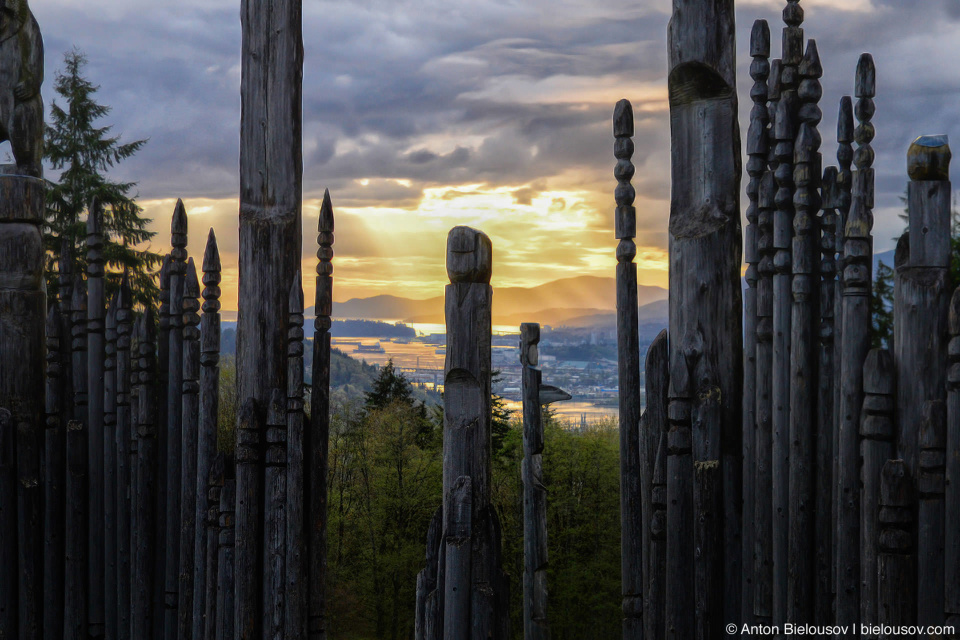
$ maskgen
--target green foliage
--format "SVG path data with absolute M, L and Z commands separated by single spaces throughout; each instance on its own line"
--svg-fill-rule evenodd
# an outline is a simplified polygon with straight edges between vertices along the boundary
M 408 381 L 395 367 L 391 358 L 386 365 L 381 368 L 378 377 L 374 380 L 370 391 L 365 393 L 365 404 L 368 410 L 373 409 L 384 409 L 389 405 L 396 402 L 413 405 L 413 391 Z
M 95 95 L 99 88 L 84 77 L 85 55 L 76 48 L 64 55 L 64 69 L 56 74 L 53 87 L 62 102 L 54 100 L 51 105 L 51 120 L 46 127 L 44 157 L 52 168 L 61 171 L 58 182 L 49 181 L 44 237 L 47 254 L 46 274 L 48 295 L 56 296 L 58 288 L 57 266 L 63 250 L 73 256 L 74 272 L 86 269 L 86 216 L 89 205 L 95 197 L 103 209 L 104 246 L 103 254 L 107 267 L 106 280 L 108 297 L 118 288 L 124 269 L 129 274 L 134 303 L 156 306 L 159 292 L 154 272 L 161 259 L 159 254 L 140 247 L 156 234 L 146 229 L 150 220 L 141 216 L 142 210 L 131 193 L 137 183 L 111 181 L 106 175 L 107 171 L 142 148 L 146 140 L 122 143 L 119 136 L 111 135 L 111 126 L 98 126 L 100 120 L 109 114 L 111 108 L 96 102 Z
M 871 348 L 884 348 L 893 349 L 893 296 L 894 292 L 893 277 L 893 269 L 881 261 L 874 276 L 872 287 L 872 295 L 870 299 L 871 315 Z
M 506 437 L 510 430 L 511 426 L 511 413 L 507 406 L 506 400 L 500 395 L 493 393 L 491 399 L 492 416 L 491 423 L 492 454 L 495 459 L 503 455 Z M 500 370 L 493 370 L 491 377 L 491 385 L 494 386 L 500 381 L 501 375 Z
M 236 444 L 236 422 L 238 410 L 236 392 L 236 367 L 235 356 L 222 356 L 220 361 L 218 423 L 218 450 L 225 452 L 233 452 Z

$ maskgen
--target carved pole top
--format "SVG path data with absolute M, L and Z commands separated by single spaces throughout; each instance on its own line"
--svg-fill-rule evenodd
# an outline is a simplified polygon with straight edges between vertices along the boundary
M 489 284 L 492 272 L 492 242 L 485 233 L 465 226 L 456 226 L 448 233 L 446 264 L 447 273 L 451 283 L 474 283 Z
M 299 269 L 294 276 L 288 298 L 288 312 L 292 315 L 302 315 L 304 310 L 304 299 L 302 285 L 302 277 L 301 272 Z
M 875 348 L 869 351 L 863 365 L 863 385 L 864 393 L 875 395 L 892 395 L 896 392 L 895 377 L 896 370 L 892 354 L 886 349 Z
M 59 309 L 57 303 L 54 302 L 50 304 L 46 320 L 46 335 L 48 340 L 58 338 L 60 334 L 60 326 Z
M 522 323 L 520 327 L 521 340 L 520 349 L 520 356 L 522 365 L 532 367 L 537 367 L 539 362 L 538 345 L 540 338 L 540 327 L 539 323 Z
M 949 165 L 952 156 L 947 134 L 919 136 L 910 146 L 907 155 L 908 174 L 911 180 L 920 181 L 944 181 L 949 180 Z
M 770 71 L 768 81 L 768 98 L 772 101 L 779 100 L 781 92 L 782 60 L 778 59 L 775 59 L 770 62 Z
M 787 3 L 782 12 L 782 18 L 786 24 L 792 27 L 797 27 L 802 24 L 804 17 L 804 13 L 803 9 L 799 4 L 799 0 L 787 0 Z
M 626 99 L 622 99 L 616 103 L 613 118 L 614 137 L 632 137 L 634 134 L 634 118 L 632 104 Z
M 329 189 L 325 189 L 320 211 L 318 227 L 318 231 L 330 233 L 334 232 L 334 219 L 332 203 Z
M 217 241 L 214 229 L 212 226 L 208 233 L 208 237 L 203 257 L 202 270 L 206 273 L 217 272 L 221 272 L 221 264 Z
M 824 169 L 821 183 L 822 189 L 822 209 L 835 209 L 840 207 L 837 179 L 838 181 L 838 167 L 830 165 Z
M 191 256 L 188 260 L 185 278 L 184 296 L 188 298 L 200 298 L 200 287 L 197 272 L 193 258 Z
M 750 44 L 750 57 L 768 57 L 770 53 L 770 29 L 767 20 L 759 19 L 754 21 L 751 33 Z
M 74 281 L 72 303 L 72 308 L 74 312 L 87 311 L 87 298 L 84 286 L 84 282 L 82 276 L 78 273 L 76 273 Z
M 876 71 L 874 61 L 872 55 L 868 53 L 862 53 L 859 59 L 856 71 L 855 96 L 858 98 L 873 98 L 876 94 Z
M 157 326 L 155 312 L 152 306 L 147 306 L 141 320 L 144 326 L 142 336 L 145 344 L 155 344 L 157 337 Z M 150 351 L 152 352 L 152 347 Z
M 105 329 L 108 335 L 112 332 L 116 332 L 117 322 L 117 313 L 119 306 L 119 290 L 111 298 L 107 306 L 107 312 L 105 318 Z
M 837 140 L 841 143 L 851 143 L 854 139 L 854 126 L 852 101 L 850 96 L 842 96 L 840 103 L 837 130 Z
M 799 67 L 799 73 L 801 77 L 814 78 L 821 78 L 823 75 L 823 69 L 815 39 L 809 39 L 807 43 L 807 47 Z
M 124 271 L 118 293 L 118 308 L 122 310 L 130 310 L 132 306 L 131 303 L 132 298 L 130 289 L 128 272 Z
M 88 213 L 86 224 L 86 231 L 88 238 L 88 244 L 91 244 L 91 237 L 99 237 L 102 233 L 102 209 L 97 198 L 95 196 L 89 204 Z
M 186 246 L 186 236 L 188 229 L 187 215 L 182 200 L 178 198 L 174 211 L 171 223 L 172 244 L 174 247 L 181 248 Z

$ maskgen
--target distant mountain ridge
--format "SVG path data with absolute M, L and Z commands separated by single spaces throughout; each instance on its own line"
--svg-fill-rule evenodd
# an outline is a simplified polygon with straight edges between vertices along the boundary
M 602 314 L 616 310 L 616 283 L 613 277 L 578 276 L 557 280 L 533 287 L 503 287 L 494 289 L 493 302 L 493 324 L 518 325 L 522 322 L 538 322 L 551 325 L 562 324 L 570 319 Z M 444 323 L 444 297 L 438 296 L 423 300 L 417 300 L 384 294 L 365 298 L 357 298 L 333 304 L 333 317 L 387 320 L 398 320 L 408 323 Z M 667 290 L 658 286 L 639 285 L 638 299 L 640 306 L 667 299 Z M 307 315 L 313 316 L 313 307 L 306 310 Z

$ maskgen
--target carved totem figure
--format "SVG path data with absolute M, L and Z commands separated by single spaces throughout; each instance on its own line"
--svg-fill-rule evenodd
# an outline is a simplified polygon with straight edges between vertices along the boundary
M 43 43 L 38 24 L 29 7 L 27 0 L 0 0 L 0 142 L 10 141 L 16 163 L 16 173 L 40 178 L 42 174 L 43 128 L 43 104 L 40 89 L 43 79 Z

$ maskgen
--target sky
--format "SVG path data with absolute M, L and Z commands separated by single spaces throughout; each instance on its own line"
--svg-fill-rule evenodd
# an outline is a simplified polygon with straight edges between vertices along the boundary
M 469 224 L 490 234 L 494 247 L 494 286 L 529 286 L 579 274 L 613 276 L 615 264 L 612 110 L 618 98 L 629 98 L 634 105 L 639 281 L 665 287 L 670 178 L 669 123 L 666 90 L 666 29 L 671 7 L 669 0 L 303 0 L 303 197 L 305 296 L 311 301 L 318 206 L 325 187 L 331 190 L 336 219 L 334 300 L 388 293 L 419 299 L 443 294 L 445 235 L 453 225 Z M 169 224 L 176 198 L 183 198 L 189 215 L 189 252 L 200 259 L 209 226 L 215 227 L 223 261 L 224 309 L 236 309 L 240 80 L 240 0 L 33 0 L 31 6 L 44 34 L 47 75 L 43 90 L 46 105 L 55 99 L 52 84 L 65 52 L 76 46 L 88 56 L 87 78 L 100 86 L 99 100 L 113 109 L 105 121 L 126 141 L 148 137 L 148 145 L 110 174 L 116 179 L 136 181 L 140 202 L 157 233 L 154 250 L 169 251 Z M 823 64 L 823 165 L 835 163 L 836 110 L 841 96 L 852 93 L 858 54 L 870 50 L 877 64 L 875 249 L 891 249 L 903 225 L 897 216 L 906 184 L 906 148 L 917 135 L 939 133 L 960 137 L 960 0 L 804 0 L 806 37 L 816 39 Z M 754 18 L 769 20 L 775 58 L 779 53 L 782 0 L 743 0 L 737 3 L 738 93 L 744 138 L 750 109 L 749 34 Z

